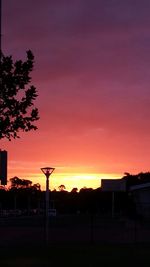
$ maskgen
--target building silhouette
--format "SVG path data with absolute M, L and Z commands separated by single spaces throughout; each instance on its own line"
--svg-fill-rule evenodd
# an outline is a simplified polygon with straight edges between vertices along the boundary
M 1 185 L 7 185 L 7 151 L 3 150 L 0 150 L 0 177 Z

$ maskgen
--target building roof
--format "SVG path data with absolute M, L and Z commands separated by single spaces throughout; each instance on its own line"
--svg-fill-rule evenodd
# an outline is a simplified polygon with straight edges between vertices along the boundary
M 141 184 L 130 186 L 130 191 L 139 190 L 143 189 L 148 188 L 150 187 L 150 183 L 144 183 L 142 184 Z

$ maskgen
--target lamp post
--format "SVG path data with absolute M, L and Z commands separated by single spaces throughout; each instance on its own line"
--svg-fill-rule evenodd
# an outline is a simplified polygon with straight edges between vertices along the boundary
M 46 211 L 45 209 L 46 221 L 45 219 L 46 225 L 45 225 L 46 227 L 46 241 L 48 244 L 48 236 L 49 220 L 49 178 L 52 173 L 55 169 L 56 168 L 48 167 L 43 167 L 45 168 L 41 168 L 41 170 L 44 174 L 46 177 L 46 194 L 45 198 L 46 204 Z

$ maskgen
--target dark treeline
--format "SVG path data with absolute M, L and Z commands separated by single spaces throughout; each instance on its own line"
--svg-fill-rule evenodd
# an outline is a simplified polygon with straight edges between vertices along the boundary
M 107 214 L 111 213 L 112 205 L 112 192 L 102 192 L 101 188 L 94 189 L 90 188 L 83 188 L 78 192 L 74 190 L 70 192 L 64 190 L 58 191 L 54 190 L 49 192 L 50 200 L 50 208 L 55 208 L 58 214 L 67 214 L 96 213 Z M 0 189 L 0 210 L 19 210 L 23 212 L 21 213 L 27 215 L 35 213 L 36 214 L 41 214 L 45 209 L 45 191 L 41 191 L 38 187 L 30 186 L 32 187 L 27 187 L 11 188 L 8 190 Z M 125 214 L 127 213 L 128 199 L 128 195 L 124 192 L 117 192 L 115 195 L 115 211 L 120 214 L 120 213 Z M 129 206 L 131 207 L 131 202 Z
M 112 213 L 112 206 L 114 204 L 115 214 L 126 216 L 135 216 L 136 212 L 133 198 L 129 188 L 134 185 L 150 182 L 150 173 L 148 172 L 146 173 L 141 173 L 134 175 L 127 173 L 126 172 L 122 179 L 126 179 L 127 189 L 125 192 L 114 192 L 114 200 L 113 204 L 112 192 L 104 192 L 101 187 L 94 189 L 85 187 L 80 189 L 78 193 L 78 188 L 73 188 L 71 192 L 68 192 L 65 187 L 65 185 L 59 185 L 58 190 L 54 190 L 49 192 L 50 200 L 49 207 L 56 209 L 58 214 L 75 214 L 90 213 L 107 215 Z M 29 180 L 21 179 L 17 177 L 10 178 L 11 186 L 7 190 L 3 187 L 1 187 L 0 192 L 0 211 L 7 210 L 20 211 L 20 214 L 42 214 L 45 209 L 45 191 L 41 191 L 40 183 L 34 184 Z

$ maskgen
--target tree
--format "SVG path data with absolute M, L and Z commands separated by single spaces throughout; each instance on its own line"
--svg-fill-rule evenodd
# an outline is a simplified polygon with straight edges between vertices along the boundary
M 11 188 L 31 188 L 32 182 L 32 181 L 25 179 L 21 179 L 16 176 L 10 179 L 11 184 Z
M 58 187 L 58 188 L 60 192 L 65 191 L 66 188 L 65 185 L 61 185 L 59 186 Z
M 71 192 L 72 193 L 77 193 L 78 192 L 78 188 L 76 187 L 72 189 Z
M 22 179 L 21 179 L 16 176 L 12 177 L 14 178 L 10 178 L 11 186 L 11 188 L 18 188 L 22 186 Z
M 26 179 L 22 179 L 22 188 L 31 188 L 32 182 L 32 181 Z
M 33 85 L 29 85 L 31 81 L 30 73 L 33 69 L 34 63 L 34 55 L 29 49 L 26 53 L 28 58 L 24 61 L 21 60 L 13 61 L 12 56 L 5 56 L 0 50 L 0 139 L 5 138 L 10 139 L 19 137 L 18 132 L 21 130 L 27 132 L 31 130 L 35 130 L 38 128 L 33 123 L 39 119 L 38 113 L 38 109 L 34 107 L 34 101 L 38 95 L 36 89 Z
M 34 184 L 33 183 L 32 189 L 33 189 L 37 191 L 41 191 L 41 185 L 38 183 Z

